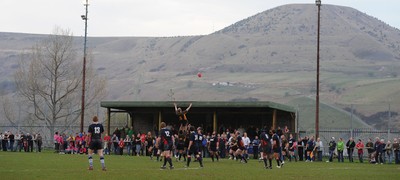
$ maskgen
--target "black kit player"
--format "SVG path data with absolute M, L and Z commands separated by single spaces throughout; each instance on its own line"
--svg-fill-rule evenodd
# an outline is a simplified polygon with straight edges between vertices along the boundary
M 170 166 L 170 169 L 173 169 L 174 167 L 172 163 L 171 156 L 171 151 L 173 148 L 174 141 L 174 137 L 172 131 L 166 128 L 166 126 L 165 122 L 161 122 L 160 126 L 161 128 L 157 141 L 156 146 L 159 146 L 158 149 L 162 151 L 162 156 L 164 156 L 164 162 L 162 167 L 161 165 L 161 169 L 166 169 L 166 163 L 168 162 Z
M 243 139 L 240 135 L 240 132 L 238 131 L 236 131 L 237 142 L 238 148 L 235 153 L 235 157 L 236 155 L 237 159 L 241 159 L 242 164 L 243 163 L 247 163 L 247 159 L 245 158 L 243 154 L 245 149 L 245 148 L 244 144 Z
M 185 143 L 185 137 L 182 133 L 181 135 L 178 135 L 178 139 L 177 143 L 176 148 L 178 154 L 177 161 L 180 161 L 183 154 L 185 160 L 186 160 L 185 153 L 184 155 Z
M 93 122 L 94 123 L 89 126 L 88 131 L 87 142 L 89 142 L 88 158 L 89 162 L 89 170 L 93 170 L 93 160 L 92 156 L 95 150 L 96 151 L 100 157 L 100 161 L 102 166 L 102 170 L 105 171 L 106 171 L 103 152 L 102 140 L 101 136 L 104 131 L 103 125 L 98 122 L 98 120 L 97 116 L 94 116 L 92 120 Z
M 153 157 L 154 140 L 154 138 L 151 133 L 152 132 L 148 132 L 147 137 L 146 135 L 146 140 L 147 144 L 146 142 L 147 146 L 146 144 L 147 153 L 150 157 L 151 161 Z
M 212 135 L 209 140 L 208 149 L 213 162 L 214 162 L 214 155 L 216 158 L 218 162 L 219 160 L 219 155 L 218 151 L 219 147 L 219 139 L 216 135 L 216 133 L 217 132 L 213 131 Z
M 289 137 L 289 152 L 290 156 L 289 157 L 289 161 L 293 160 L 291 159 L 294 158 L 297 163 L 297 158 L 294 151 L 295 151 L 297 142 L 296 141 L 292 134 L 290 134 Z
M 282 162 L 280 153 L 281 151 L 281 141 L 279 136 L 274 129 L 273 131 L 272 129 L 273 148 L 274 156 L 277 162 L 277 168 L 281 168 L 284 164 Z
M 180 109 L 182 108 L 177 107 L 177 104 L 175 103 L 174 102 L 175 112 L 179 119 L 180 124 L 179 133 L 180 134 L 186 134 L 188 126 L 187 127 L 188 121 L 188 120 L 186 116 L 186 115 L 190 109 L 192 105 L 192 103 L 191 102 L 187 109 L 185 110 Z
M 267 169 L 272 169 L 272 147 L 271 138 L 269 134 L 265 132 L 264 128 L 260 136 L 261 140 L 262 158 L 264 162 L 264 167 Z M 267 160 L 268 158 L 269 163 L 269 167 L 268 165 Z
M 201 146 L 202 146 L 203 136 L 201 132 L 202 131 L 201 127 L 198 128 L 196 133 L 194 128 L 192 125 L 190 128 L 189 144 L 188 147 L 187 159 L 187 163 L 186 167 L 189 167 L 191 160 L 193 154 L 198 161 L 200 165 L 200 167 L 203 167 L 202 158 L 201 152 L 199 151 Z

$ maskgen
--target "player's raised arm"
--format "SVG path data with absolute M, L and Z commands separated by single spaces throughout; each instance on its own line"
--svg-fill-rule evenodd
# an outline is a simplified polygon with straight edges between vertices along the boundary
M 184 111 L 189 111 L 192 106 L 192 103 L 190 103 L 190 104 L 186 110 Z
M 172 103 L 174 104 L 175 111 L 177 112 L 178 111 L 177 104 L 176 103 Z

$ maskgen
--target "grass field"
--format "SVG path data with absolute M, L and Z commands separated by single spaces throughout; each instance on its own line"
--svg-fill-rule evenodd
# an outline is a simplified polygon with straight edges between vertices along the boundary
M 236 161 L 225 159 L 213 163 L 210 158 L 206 158 L 204 164 L 204 168 L 200 169 L 198 162 L 192 162 L 189 169 L 184 169 L 184 162 L 174 162 L 175 170 L 160 170 L 161 162 L 150 161 L 148 157 L 137 157 L 112 155 L 105 158 L 107 168 L 106 172 L 101 171 L 101 166 L 97 155 L 94 156 L 94 171 L 87 171 L 88 163 L 86 155 L 61 155 L 50 152 L 36 153 L 24 153 L 0 152 L 0 179 L 103 179 L 269 179 L 273 178 L 278 179 L 337 179 L 400 179 L 400 165 L 389 164 L 379 165 L 352 163 L 339 163 L 335 162 L 331 163 L 319 162 L 286 162 L 285 166 L 280 169 L 276 168 L 276 163 L 274 160 L 272 170 L 267 170 L 263 168 L 263 163 L 260 163 L 256 160 L 250 160 L 248 164 L 243 164 Z

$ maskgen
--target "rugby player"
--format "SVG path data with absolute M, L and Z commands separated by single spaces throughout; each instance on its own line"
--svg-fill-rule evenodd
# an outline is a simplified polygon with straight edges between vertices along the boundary
M 179 119 L 180 124 L 179 133 L 182 134 L 186 134 L 187 130 L 188 130 L 187 128 L 188 120 L 186 116 L 186 115 L 190 109 L 192 105 L 192 103 L 191 102 L 187 109 L 183 111 L 181 108 L 178 108 L 176 103 L 174 103 L 175 111 L 175 112 Z
M 262 154 L 262 158 L 264 162 L 264 167 L 267 169 L 272 169 L 272 146 L 271 142 L 272 140 L 269 134 L 265 132 L 265 130 L 264 128 L 261 132 L 260 139 L 261 137 L 261 144 Z M 268 165 L 267 160 L 268 158 L 269 163 L 269 167 Z
M 208 149 L 209 150 L 212 161 L 214 162 L 214 155 L 216 158 L 218 162 L 219 160 L 219 152 L 218 154 L 219 146 L 219 139 L 216 135 L 216 133 L 217 132 L 213 131 L 212 135 L 209 140 Z
M 154 140 L 154 137 L 152 135 L 150 131 L 147 133 L 146 140 L 147 144 L 146 149 L 147 149 L 147 153 L 150 157 L 151 161 L 153 157 Z
M 297 163 L 297 157 L 295 155 L 295 151 L 297 144 L 296 140 L 294 139 L 292 134 L 290 134 L 289 137 L 289 142 L 288 140 L 289 148 L 289 161 L 293 160 L 291 159 L 294 158 Z
M 247 163 L 247 160 L 244 155 L 245 147 L 243 140 L 243 139 L 240 135 L 240 131 L 236 131 L 237 142 L 238 148 L 235 153 L 235 157 L 236 155 L 237 159 L 241 159 L 242 164 L 243 163 Z
M 202 158 L 201 152 L 199 151 L 201 146 L 202 146 L 203 136 L 201 132 L 202 131 L 201 127 L 198 128 L 196 134 L 195 130 L 193 126 L 191 126 L 190 129 L 190 133 L 188 149 L 187 157 L 188 157 L 186 166 L 184 167 L 189 167 L 191 160 L 193 154 L 198 161 L 200 165 L 200 167 L 203 167 Z
M 279 136 L 276 132 L 275 130 L 271 130 L 273 131 L 269 131 L 273 134 L 272 136 L 273 144 L 273 148 L 274 156 L 277 162 L 277 168 L 279 168 L 283 167 L 284 163 L 283 165 L 282 161 L 280 153 L 281 155 L 281 149 L 282 149 L 281 145 L 281 141 Z
M 161 155 L 164 156 L 164 162 L 162 167 L 161 165 L 161 169 L 166 169 L 166 164 L 168 161 L 170 169 L 174 169 L 171 158 L 171 150 L 173 149 L 174 139 L 173 135 L 171 130 L 167 129 L 166 126 L 165 122 L 161 122 L 160 126 L 161 128 L 160 132 L 159 133 L 160 136 L 157 139 L 156 147 L 157 146 L 159 146 L 158 149 L 162 151 Z
M 89 126 L 88 131 L 87 142 L 89 142 L 88 158 L 89 162 L 89 170 L 93 170 L 93 160 L 92 156 L 94 151 L 98 151 L 97 152 L 100 157 L 100 162 L 102 166 L 102 170 L 105 171 L 106 171 L 103 152 L 102 140 L 101 136 L 104 131 L 103 125 L 98 122 L 98 117 L 96 116 L 94 116 L 92 120 L 94 122 Z

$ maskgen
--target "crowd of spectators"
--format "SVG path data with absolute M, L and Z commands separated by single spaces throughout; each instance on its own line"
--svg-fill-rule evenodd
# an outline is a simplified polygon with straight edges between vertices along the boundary
M 398 139 L 394 137 L 393 141 L 381 139 L 377 136 L 375 140 L 369 139 L 365 143 L 361 138 L 356 141 L 351 137 L 346 140 L 340 138 L 336 141 L 335 137 L 331 137 L 327 145 L 328 152 L 325 152 L 328 156 L 327 162 L 333 162 L 334 157 L 339 162 L 344 162 L 345 157 L 350 162 L 354 162 L 355 156 L 361 164 L 366 156 L 369 163 L 378 164 L 383 164 L 400 163 L 400 147 Z M 105 134 L 103 138 L 104 146 L 104 153 L 108 155 L 114 154 L 117 155 L 140 156 L 150 156 L 156 153 L 153 149 L 149 151 L 149 147 L 154 145 L 158 134 L 158 130 L 156 125 L 152 132 L 135 132 L 133 127 L 129 127 L 116 128 L 111 135 Z M 324 152 L 324 144 L 319 137 L 315 140 L 313 136 L 298 137 L 296 140 L 287 127 L 283 129 L 278 128 L 276 131 L 280 138 L 282 147 L 282 160 L 296 160 L 308 162 L 322 161 Z M 238 129 L 225 128 L 222 124 L 217 133 L 219 148 L 219 155 L 222 159 L 228 157 L 231 134 L 237 131 L 242 135 L 244 144 L 246 148 L 244 155 L 248 160 L 250 156 L 255 159 L 259 158 L 260 141 L 259 136 L 262 130 L 250 126 L 247 130 L 240 126 Z M 41 152 L 43 143 L 42 136 L 38 133 L 32 134 L 20 132 L 14 135 L 10 130 L 0 134 L 0 150 L 5 151 L 34 152 L 32 151 Z M 55 152 L 62 154 L 86 154 L 88 147 L 86 133 L 78 133 L 69 135 L 56 133 L 54 135 Z M 211 137 L 212 130 L 209 130 L 204 133 L 205 139 L 203 153 L 203 157 L 210 157 L 207 148 L 208 141 Z M 166 127 L 171 129 L 175 136 L 176 144 L 180 141 L 185 141 L 185 137 L 179 136 L 173 125 L 170 125 Z
M 22 152 L 20 151 L 29 152 L 33 152 L 34 150 L 34 143 L 35 145 L 35 151 L 37 152 L 41 152 L 42 150 L 43 139 L 40 133 L 29 134 L 29 133 L 24 134 L 23 132 L 18 133 L 14 135 L 11 131 L 7 131 L 3 133 L 0 133 L 0 148 L 2 151 L 6 151 L 17 152 L 15 151 Z

